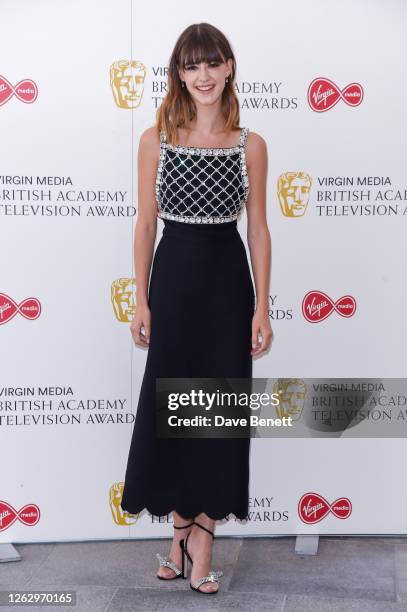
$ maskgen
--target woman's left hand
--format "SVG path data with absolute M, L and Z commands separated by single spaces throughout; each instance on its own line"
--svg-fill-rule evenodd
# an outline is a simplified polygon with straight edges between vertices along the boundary
M 267 310 L 256 310 L 252 320 L 252 348 L 251 353 L 252 357 L 260 355 L 270 347 L 273 335 L 270 322 L 269 315 Z

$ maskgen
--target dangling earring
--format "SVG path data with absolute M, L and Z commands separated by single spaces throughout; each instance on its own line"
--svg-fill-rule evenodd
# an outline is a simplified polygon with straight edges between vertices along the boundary
M 185 85 L 185 81 L 181 81 L 181 85 L 184 89 Z
M 225 82 L 225 84 L 227 84 L 229 79 L 227 78 L 229 77 L 226 77 Z

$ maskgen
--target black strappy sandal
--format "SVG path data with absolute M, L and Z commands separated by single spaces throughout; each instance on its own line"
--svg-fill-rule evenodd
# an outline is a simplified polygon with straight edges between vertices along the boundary
M 190 584 L 191 589 L 199 593 L 213 595 L 218 593 L 219 588 L 215 591 L 202 591 L 200 588 L 201 585 L 208 582 L 219 582 L 219 578 L 224 575 L 222 571 L 215 571 L 211 570 L 208 575 L 201 578 L 196 581 L 194 586 L 191 582 Z M 188 560 L 193 566 L 193 561 L 187 549 L 187 542 L 189 535 L 184 539 L 180 540 L 180 546 L 183 552 L 182 559 L 182 574 L 184 578 L 187 578 L 188 570 Z M 194 524 L 211 534 L 214 540 L 215 536 L 214 533 L 199 523 L 194 520 Z
M 173 561 L 168 557 L 164 557 L 157 552 L 156 557 L 158 558 L 160 567 L 167 567 L 174 571 L 175 576 L 166 578 L 157 574 L 157 578 L 163 580 L 171 580 L 184 577 L 183 575 L 183 571 L 179 569 Z M 174 523 L 173 527 L 176 529 L 185 529 L 193 525 L 195 523 L 193 522 L 183 526 L 176 526 Z

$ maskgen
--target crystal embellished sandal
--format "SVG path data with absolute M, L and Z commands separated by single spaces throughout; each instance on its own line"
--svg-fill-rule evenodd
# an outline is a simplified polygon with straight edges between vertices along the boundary
M 196 581 L 194 585 L 191 582 L 190 585 L 191 589 L 197 592 L 204 594 L 208 594 L 212 595 L 217 593 L 219 589 L 215 591 L 203 591 L 199 588 L 202 584 L 210 582 L 219 582 L 219 578 L 224 575 L 222 571 L 217 571 L 211 570 L 208 575 L 201 578 Z M 183 552 L 182 561 L 182 574 L 184 578 L 187 578 L 188 568 L 188 560 L 193 566 L 193 561 L 187 549 L 187 541 L 190 534 L 184 539 L 180 540 L 180 546 Z M 208 532 L 210 534 L 211 534 L 214 539 L 215 537 L 214 533 L 199 523 L 194 520 L 194 524 Z
M 164 557 L 157 552 L 156 557 L 158 558 L 160 567 L 167 567 L 171 569 L 175 574 L 173 577 L 166 578 L 157 574 L 157 578 L 163 580 L 172 580 L 178 578 L 184 577 L 183 573 L 169 557 Z M 193 522 L 183 526 L 179 526 L 173 525 L 174 529 L 184 529 L 191 526 L 195 523 Z

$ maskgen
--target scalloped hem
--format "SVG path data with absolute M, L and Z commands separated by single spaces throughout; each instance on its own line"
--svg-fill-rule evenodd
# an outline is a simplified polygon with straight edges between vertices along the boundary
M 201 513 L 205 513 L 210 519 L 217 521 L 229 520 L 233 517 L 239 521 L 248 521 L 248 514 L 242 515 L 241 513 L 232 511 L 227 512 L 201 509 L 188 510 L 183 508 L 178 509 L 174 508 L 164 512 L 162 509 L 153 508 L 149 505 L 143 505 L 135 509 L 128 509 L 130 508 L 121 506 L 122 510 L 134 515 L 138 514 L 145 510 L 153 517 L 164 517 L 175 511 L 183 518 L 187 520 L 197 516 Z

